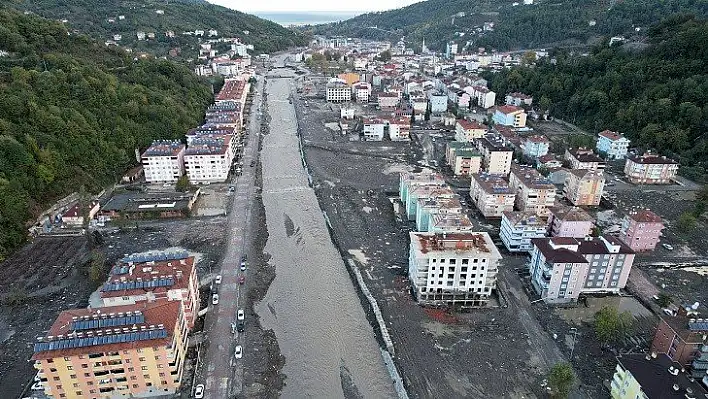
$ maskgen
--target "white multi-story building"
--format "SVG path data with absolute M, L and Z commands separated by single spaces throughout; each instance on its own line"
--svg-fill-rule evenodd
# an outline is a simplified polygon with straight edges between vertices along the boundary
M 476 99 L 477 105 L 478 106 L 485 109 L 489 109 L 495 105 L 496 97 L 496 93 L 492 91 L 486 87 L 482 86 L 473 86 L 473 92 L 471 95 L 471 97 Z
M 385 133 L 386 121 L 379 118 L 365 118 L 363 122 L 363 129 L 364 139 L 367 141 L 382 141 Z
M 475 139 L 481 138 L 486 134 L 487 130 L 487 126 L 476 121 L 469 121 L 464 119 L 460 119 L 456 121 L 455 130 L 455 140 L 461 142 L 471 142 Z
M 408 274 L 417 302 L 424 305 L 442 306 L 477 307 L 484 306 L 496 287 L 499 260 L 501 256 L 487 232 L 446 233 L 418 232 L 410 232 L 410 240 L 409 269 Z
M 627 154 L 630 142 L 631 141 L 619 133 L 608 130 L 598 133 L 598 140 L 596 146 L 597 151 L 601 154 L 605 154 L 606 158 L 610 160 L 619 159 L 623 159 Z
M 556 187 L 549 179 L 543 176 L 534 167 L 525 167 L 514 165 L 511 169 L 509 184 L 516 192 L 516 198 L 515 205 L 518 210 L 523 211 L 531 211 L 540 216 L 548 216 L 549 212 L 548 208 L 555 205 Z
M 544 218 L 540 217 L 534 212 L 527 211 L 525 212 L 503 212 L 500 230 L 500 237 L 507 250 L 511 252 L 531 252 L 533 246 L 530 239 L 547 237 L 547 222 Z
M 431 113 L 435 114 L 439 114 L 447 112 L 448 98 L 446 94 L 441 92 L 431 92 L 428 97 L 430 105 L 430 109 Z
M 513 148 L 507 145 L 502 136 L 491 134 L 487 134 L 480 138 L 475 140 L 476 149 L 482 154 L 482 169 L 489 174 L 504 175 L 509 175 L 513 158 Z
M 369 98 L 371 94 L 371 85 L 367 82 L 359 82 L 352 85 L 352 90 L 355 98 L 357 102 L 362 103 L 369 103 Z
M 522 93 L 517 92 L 513 92 L 506 95 L 505 100 L 505 104 L 508 105 L 519 107 L 526 105 L 530 106 L 533 101 L 533 97 Z
M 346 83 L 343 79 L 333 78 L 326 84 L 326 101 L 335 103 L 348 102 L 352 100 L 352 91 L 350 87 Z
M 471 180 L 470 196 L 475 205 L 485 218 L 500 218 L 505 211 L 513 211 L 516 194 L 507 181 L 502 177 L 498 175 L 491 175 L 484 172 L 479 174 L 473 174 Z
M 154 141 L 150 147 L 142 154 L 141 161 L 145 174 L 146 182 L 151 183 L 174 183 L 185 173 L 183 160 L 186 146 L 179 141 L 159 140 L 161 141 Z
M 624 171 L 626 177 L 632 184 L 671 184 L 677 174 L 679 166 L 678 162 L 663 156 L 659 156 L 651 154 L 645 154 L 641 156 L 627 156 Z
M 392 141 L 410 141 L 411 116 L 401 116 L 399 117 L 391 118 L 387 120 L 388 124 L 389 136 Z
M 234 158 L 235 146 L 232 145 L 232 141 L 230 136 L 203 136 L 193 140 L 191 145 L 185 152 L 184 159 L 185 169 L 191 183 L 206 183 L 223 182 L 227 180 Z
M 493 115 L 493 120 L 495 124 L 513 127 L 514 128 L 524 128 L 526 124 L 527 115 L 522 108 L 508 105 L 504 105 L 497 107 Z

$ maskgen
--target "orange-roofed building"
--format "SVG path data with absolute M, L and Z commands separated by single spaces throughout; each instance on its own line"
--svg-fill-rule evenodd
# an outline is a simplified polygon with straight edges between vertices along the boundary
M 47 334 L 36 339 L 32 358 L 45 393 L 50 397 L 71 399 L 79 398 L 148 397 L 158 395 L 171 395 L 176 393 L 181 383 L 187 346 L 187 324 L 181 309 L 181 303 L 166 301 L 96 309 L 73 309 L 60 313 Z

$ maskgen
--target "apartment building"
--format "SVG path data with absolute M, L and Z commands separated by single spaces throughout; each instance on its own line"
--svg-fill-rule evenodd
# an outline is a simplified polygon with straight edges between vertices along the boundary
M 527 106 L 531 106 L 533 101 L 533 97 L 522 93 L 517 92 L 513 92 L 506 95 L 505 100 L 505 104 L 508 105 L 519 107 Z
M 565 158 L 570 164 L 570 169 L 577 169 L 596 170 L 603 171 L 606 166 L 606 162 L 601 158 L 594 154 L 593 150 L 582 147 L 574 148 L 566 149 Z
M 415 220 L 417 213 L 417 207 L 420 199 L 443 198 L 456 198 L 457 194 L 449 187 L 446 185 L 442 186 L 430 185 L 420 185 L 411 187 L 408 196 L 408 201 L 405 203 L 406 207 L 406 212 L 409 220 Z
M 624 172 L 627 179 L 634 184 L 671 184 L 677 174 L 679 165 L 676 161 L 665 157 L 649 154 L 645 154 L 641 156 L 628 156 L 625 163 Z
M 696 399 L 708 396 L 708 392 L 700 382 L 685 371 L 681 365 L 673 361 L 666 355 L 653 352 L 649 354 L 637 353 L 629 353 L 618 356 L 616 369 L 610 384 L 610 395 L 612 399 L 625 399 L 652 398 L 663 399 Z
M 605 154 L 605 156 L 608 160 L 623 159 L 627 154 L 630 142 L 631 141 L 619 133 L 608 130 L 606 130 L 599 133 L 596 145 L 597 151 L 601 154 Z
M 504 212 L 502 216 L 500 231 L 500 237 L 503 243 L 509 252 L 531 252 L 533 248 L 531 240 L 535 238 L 542 238 L 547 236 L 547 223 L 546 219 L 539 216 L 534 212 L 530 211 L 523 211 L 521 212 Z
M 462 205 L 457 197 L 451 198 L 422 198 L 418 200 L 416 215 L 416 230 L 423 232 L 429 231 L 429 221 L 439 215 L 462 215 L 463 213 Z
M 576 207 L 555 206 L 548 208 L 549 212 L 549 235 L 555 237 L 569 237 L 581 239 L 590 235 L 594 226 L 594 220 L 590 214 L 580 208 Z
M 487 126 L 476 121 L 470 121 L 463 119 L 457 119 L 455 127 L 455 140 L 461 142 L 472 142 L 476 139 L 481 138 L 486 134 L 487 130 Z
M 555 205 L 556 187 L 549 179 L 543 176 L 534 167 L 526 167 L 518 165 L 512 165 L 509 181 L 509 185 L 516 191 L 515 206 L 519 211 L 531 211 L 540 216 L 548 216 L 548 208 Z
M 566 177 L 563 191 L 564 197 L 568 199 L 574 206 L 597 206 L 600 204 L 605 182 L 605 178 L 603 172 L 599 171 L 582 169 L 575 169 L 569 171 Z
M 233 127 L 222 127 L 211 125 L 203 125 L 196 128 L 191 129 L 186 133 L 187 145 L 188 147 L 194 144 L 195 140 L 204 137 L 219 137 L 228 136 L 233 137 L 232 141 L 238 138 L 237 129 Z
M 392 141 L 410 141 L 411 116 L 401 115 L 403 116 L 398 116 L 387 119 L 387 125 L 388 129 L 389 137 Z
M 513 211 L 516 194 L 514 189 L 510 187 L 508 182 L 502 176 L 483 173 L 478 174 L 473 174 L 471 180 L 470 196 L 477 208 L 485 218 L 501 218 L 504 212 Z
M 407 172 L 401 173 L 399 177 L 399 191 L 401 202 L 405 205 L 409 200 L 411 189 L 418 186 L 425 185 L 430 185 L 440 187 L 446 187 L 447 185 L 442 175 L 430 169 L 424 169 L 419 173 Z
M 646 252 L 653 251 L 659 242 L 664 226 L 662 219 L 656 214 L 649 210 L 631 210 L 623 219 L 619 238 L 623 241 L 636 252 Z
M 185 172 L 183 160 L 186 146 L 177 140 L 173 141 L 167 140 L 156 140 L 141 156 L 141 163 L 144 169 L 146 182 L 151 183 L 175 183 Z
M 227 180 L 235 156 L 236 146 L 232 144 L 232 136 L 222 136 L 212 135 L 210 136 L 202 136 L 192 140 L 192 144 L 186 150 L 184 156 L 184 161 L 185 169 L 191 183 L 197 184 L 223 182 Z
M 143 397 L 175 394 L 180 387 L 187 348 L 187 324 L 182 314 L 180 301 L 147 303 L 96 309 L 74 309 L 61 312 L 45 336 L 36 338 L 32 359 L 40 377 L 45 394 L 51 397 L 73 399 L 90 398 Z
M 372 91 L 371 86 L 368 82 L 358 82 L 352 86 L 352 90 L 355 98 L 357 102 L 362 103 L 368 103 Z
M 378 107 L 383 110 L 392 110 L 396 108 L 400 103 L 400 98 L 397 93 L 389 92 L 379 92 L 377 95 L 377 99 Z
M 430 105 L 430 110 L 432 114 L 441 114 L 447 112 L 448 102 L 448 98 L 446 94 L 442 92 L 430 92 L 428 96 L 428 100 Z
M 524 155 L 532 159 L 538 159 L 548 154 L 550 147 L 550 142 L 545 136 L 539 135 L 533 135 L 524 138 L 521 142 L 522 151 Z
M 473 91 L 471 95 L 472 98 L 476 99 L 477 106 L 484 109 L 489 109 L 495 105 L 496 97 L 496 93 L 492 91 L 486 87 L 477 85 L 472 87 Z
M 376 117 L 368 117 L 363 119 L 363 132 L 365 141 L 382 141 L 384 137 L 385 129 L 386 125 L 386 121 L 380 118 Z
M 626 284 L 635 254 L 628 246 L 615 237 L 604 235 L 597 238 L 587 237 L 583 239 L 559 237 L 532 239 L 533 248 L 529 264 L 529 269 L 533 288 L 546 303 L 559 303 L 576 301 L 580 294 L 605 293 L 618 293 Z
M 465 214 L 442 214 L 429 215 L 428 227 L 427 232 L 438 233 L 455 233 L 474 232 L 474 226 L 469 217 Z
M 336 78 L 332 78 L 326 85 L 326 102 L 338 103 L 349 102 L 352 100 L 352 89 L 348 86 L 344 80 Z
M 474 141 L 477 149 L 482 154 L 482 168 L 486 173 L 506 176 L 510 173 L 513 156 L 513 148 L 510 147 L 501 136 L 489 133 Z
M 690 366 L 697 357 L 701 355 L 701 349 L 706 343 L 706 335 L 708 335 L 708 318 L 702 318 L 699 312 L 700 304 L 697 302 L 691 305 L 685 305 L 679 306 L 676 316 L 662 315 L 658 324 L 651 346 L 652 351 L 658 353 L 665 354 L 672 360 L 684 367 Z
M 423 305 L 437 306 L 474 307 L 484 306 L 496 287 L 498 263 L 502 257 L 487 233 L 432 233 L 410 232 L 409 277 L 416 300 Z
M 91 303 L 91 307 L 106 307 L 132 305 L 143 302 L 176 301 L 182 303 L 182 311 L 187 324 L 190 329 L 194 326 L 199 308 L 199 281 L 197 276 L 194 257 L 185 252 L 158 252 L 147 254 L 135 254 L 122 258 L 112 267 L 107 281 L 100 289 L 100 304 Z
M 219 92 L 215 97 L 215 102 L 218 103 L 225 101 L 232 101 L 240 104 L 241 109 L 245 109 L 245 103 L 251 85 L 245 79 L 225 79 L 224 84 Z
M 527 116 L 523 109 L 519 107 L 512 106 L 506 105 L 497 107 L 493 115 L 493 120 L 495 124 L 513 127 L 514 128 L 524 128 L 526 125 L 526 120 Z

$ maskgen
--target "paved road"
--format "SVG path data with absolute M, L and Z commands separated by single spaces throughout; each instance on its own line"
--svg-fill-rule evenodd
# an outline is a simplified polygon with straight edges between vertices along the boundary
M 232 197 L 231 209 L 227 224 L 227 245 L 221 267 L 222 283 L 218 287 L 219 305 L 210 305 L 210 310 L 205 319 L 205 332 L 207 336 L 205 343 L 206 352 L 202 350 L 195 384 L 205 384 L 205 398 L 230 398 L 241 392 L 243 388 L 243 361 L 234 359 L 234 347 L 244 341 L 244 332 L 233 336 L 230 325 L 235 322 L 238 309 L 243 306 L 248 278 L 244 286 L 237 284 L 240 273 L 240 260 L 249 244 L 251 226 L 250 217 L 255 191 L 254 185 L 257 168 L 249 166 L 252 160 L 258 160 L 258 136 L 259 122 L 257 108 L 261 101 L 261 92 L 262 84 L 259 78 L 256 92 L 253 97 L 253 104 L 250 119 L 249 133 L 243 153 L 243 174 L 235 179 L 235 191 Z

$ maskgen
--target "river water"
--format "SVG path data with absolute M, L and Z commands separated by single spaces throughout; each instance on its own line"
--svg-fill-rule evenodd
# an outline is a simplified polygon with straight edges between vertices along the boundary
M 314 192 L 308 185 L 308 179 L 301 162 L 296 133 L 296 120 L 294 108 L 288 101 L 293 79 L 270 79 L 267 84 L 268 110 L 271 117 L 270 133 L 264 136 L 261 157 L 263 168 L 263 199 L 269 236 L 265 248 L 275 266 L 276 276 L 265 297 L 255 308 L 265 329 L 274 329 L 282 353 L 286 359 L 283 371 L 287 378 L 282 397 L 337 398 L 387 398 L 396 396 L 372 329 L 366 318 L 342 259 L 332 242 Z

